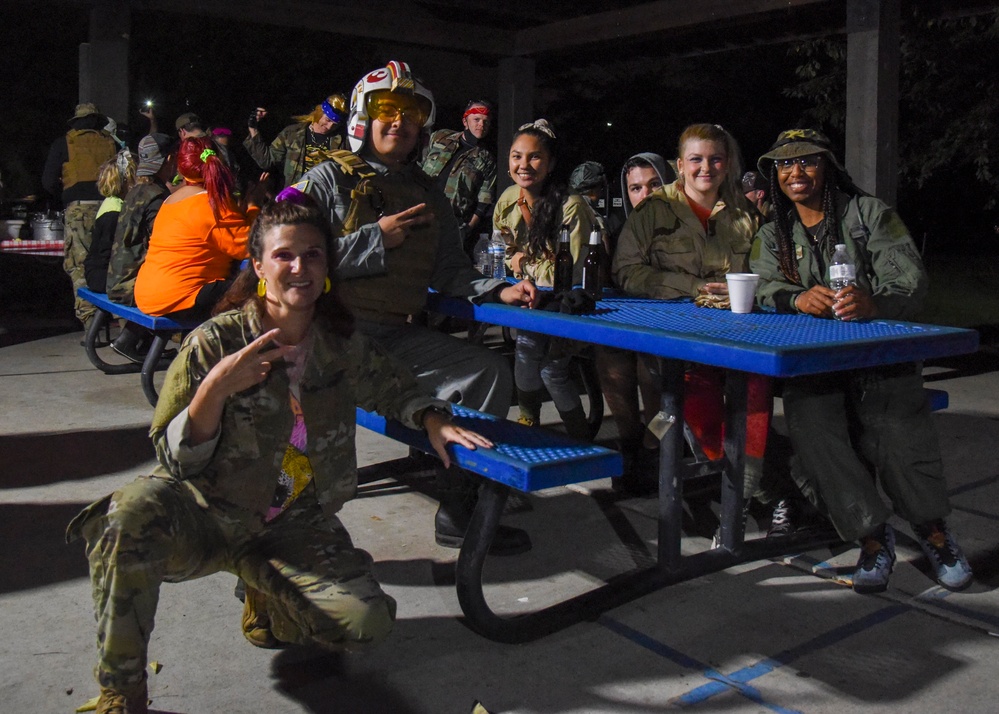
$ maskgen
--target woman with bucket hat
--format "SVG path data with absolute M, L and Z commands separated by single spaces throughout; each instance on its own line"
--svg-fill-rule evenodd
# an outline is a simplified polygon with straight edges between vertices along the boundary
M 942 587 L 960 591 L 972 582 L 971 568 L 944 520 L 950 509 L 937 437 L 922 388 L 921 364 L 911 363 L 787 379 L 783 393 L 784 409 L 795 454 L 792 469 L 800 488 L 819 509 L 826 513 L 844 540 L 860 540 L 861 550 L 852 588 L 861 594 L 885 591 L 895 560 L 894 533 L 887 519 L 894 513 L 909 522 Z M 782 132 L 770 150 L 759 159 L 758 168 L 770 181 L 774 220 L 758 231 L 751 254 L 751 269 L 760 275 L 758 302 L 781 312 L 799 312 L 817 317 L 847 320 L 878 318 L 911 319 L 917 312 L 927 288 L 927 275 L 906 226 L 889 206 L 858 189 L 832 151 L 828 138 L 814 129 L 794 129 Z M 857 270 L 854 284 L 836 291 L 829 287 L 828 268 L 837 245 L 844 245 Z M 877 491 L 875 473 L 892 504 L 887 506 Z

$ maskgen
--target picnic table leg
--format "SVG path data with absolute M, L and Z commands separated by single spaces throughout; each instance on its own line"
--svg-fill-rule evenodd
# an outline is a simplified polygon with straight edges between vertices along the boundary
M 158 368 L 160 359 L 164 351 L 167 338 L 158 333 L 154 333 L 153 340 L 144 360 L 141 371 L 141 382 L 143 391 L 150 404 L 155 407 L 158 400 L 158 395 L 153 381 L 154 375 Z
M 497 482 L 487 480 L 483 485 L 459 555 L 455 573 L 458 599 L 465 617 L 464 624 L 477 633 L 493 641 L 515 644 L 534 640 L 582 621 L 594 619 L 606 611 L 654 591 L 671 582 L 657 567 L 651 567 L 615 576 L 599 587 L 537 611 L 509 616 L 501 616 L 492 611 L 484 596 L 482 581 L 483 566 L 506 502 L 509 488 Z
M 684 378 L 685 369 L 683 362 L 676 360 L 662 359 L 662 387 L 661 414 L 673 421 L 660 437 L 658 540 L 658 561 L 659 567 L 674 575 L 680 572 L 682 563 L 681 550 L 683 505 L 683 435 L 684 431 L 683 414 Z
M 744 539 L 743 502 L 747 406 L 747 395 L 748 375 L 743 372 L 731 370 L 726 372 L 725 392 L 726 410 L 724 438 L 725 465 L 721 486 L 721 512 L 720 516 L 721 546 L 737 555 L 741 552 Z
M 140 366 L 130 362 L 121 364 L 108 363 L 100 357 L 96 347 L 100 332 L 108 324 L 112 317 L 111 313 L 99 308 L 90 322 L 85 334 L 84 345 L 87 356 L 91 364 L 107 375 L 116 375 L 134 373 L 140 371 Z

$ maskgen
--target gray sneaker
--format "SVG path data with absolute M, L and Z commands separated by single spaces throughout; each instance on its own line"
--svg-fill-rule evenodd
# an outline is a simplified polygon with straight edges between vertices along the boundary
M 970 565 L 943 519 L 923 524 L 912 526 L 920 546 L 933 568 L 938 583 L 947 590 L 958 591 L 963 590 L 971 584 L 973 577 Z
M 856 570 L 853 576 L 853 590 L 860 594 L 871 594 L 885 591 L 896 559 L 894 531 L 888 523 L 883 525 L 883 535 L 869 537 L 861 541 L 860 554 Z

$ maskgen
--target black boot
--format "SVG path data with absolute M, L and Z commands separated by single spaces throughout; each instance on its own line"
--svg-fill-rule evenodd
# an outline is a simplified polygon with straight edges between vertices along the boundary
M 593 436 L 591 427 L 587 420 L 585 411 L 582 406 L 578 406 L 569 411 L 564 413 L 560 412 L 561 417 L 567 434 L 572 437 L 582 441 L 591 441 Z
M 617 492 L 625 493 L 634 496 L 646 496 L 658 492 L 659 449 L 649 449 L 640 443 L 622 447 L 622 452 L 625 456 L 624 461 L 624 469 L 621 476 L 612 478 L 612 489 Z M 627 453 L 623 452 L 627 448 Z
M 435 516 L 435 538 L 438 545 L 450 548 L 458 548 L 462 546 L 477 498 L 467 498 L 464 494 L 446 494 L 441 497 L 440 504 Z M 488 552 L 492 555 L 515 555 L 529 551 L 532 547 L 529 535 L 524 530 L 499 524 Z
M 148 346 L 144 352 L 140 348 L 140 340 L 145 337 L 147 331 L 131 322 L 126 322 L 117 338 L 111 344 L 111 348 L 120 355 L 135 363 L 142 364 L 145 358 Z

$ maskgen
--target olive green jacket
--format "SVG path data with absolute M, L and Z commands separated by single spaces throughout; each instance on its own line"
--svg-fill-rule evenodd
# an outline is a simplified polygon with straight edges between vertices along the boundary
M 857 285 L 872 295 L 880 317 L 890 319 L 912 319 L 920 309 L 928 287 L 927 273 L 906 227 L 895 211 L 876 198 L 867 196 L 850 197 L 842 192 L 837 199 L 840 242 L 845 244 L 855 264 Z M 792 238 L 801 284 L 793 283 L 780 271 L 776 238 L 776 225 L 772 222 L 762 226 L 755 238 L 749 264 L 752 271 L 761 275 L 756 297 L 762 306 L 775 308 L 778 312 L 795 312 L 793 302 L 797 295 L 816 285 L 828 285 L 828 262 L 831 256 L 820 255 L 818 248 L 813 246 L 803 226 L 792 208 Z
M 160 464 L 154 474 L 183 481 L 200 504 L 218 510 L 253 530 L 261 529 L 274 492 L 295 419 L 289 404 L 289 379 L 283 364 L 276 364 L 263 383 L 228 398 L 215 439 L 193 447 L 185 443 L 189 428 L 187 409 L 199 385 L 212 367 L 262 334 L 259 309 L 254 301 L 242 308 L 217 315 L 188 335 L 166 375 L 150 431 Z M 434 404 L 450 411 L 448 405 L 420 392 L 412 375 L 403 366 L 358 332 L 348 340 L 324 329 L 325 323 L 318 319 L 313 328 L 313 344 L 300 384 L 300 399 L 308 438 L 307 453 L 314 472 L 314 483 L 319 503 L 330 518 L 356 493 L 355 406 L 375 410 L 412 428 L 419 428 L 423 410 Z
M 628 293 L 637 296 L 662 299 L 696 296 L 700 287 L 709 282 L 725 282 L 726 272 L 746 272 L 751 241 L 756 228 L 756 221 L 748 210 L 719 201 L 712 211 L 706 231 L 690 206 L 677 181 L 653 192 L 630 213 L 619 237 L 612 265 L 615 284 Z

